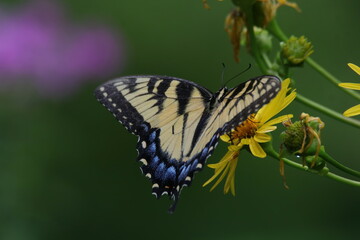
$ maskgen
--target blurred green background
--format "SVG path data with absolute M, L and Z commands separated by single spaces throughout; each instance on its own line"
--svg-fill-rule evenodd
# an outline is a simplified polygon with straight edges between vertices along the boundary
M 226 74 L 227 78 L 243 70 L 252 62 L 253 67 L 239 78 L 230 82 L 231 87 L 251 77 L 261 74 L 252 58 L 242 49 L 240 64 L 234 63 L 228 37 L 223 29 L 225 16 L 232 8 L 230 1 L 220 2 L 209 0 L 211 11 L 203 9 L 201 0 L 166 1 L 122 0 L 61 0 L 67 14 L 66 18 L 75 23 L 93 20 L 99 21 L 110 26 L 121 35 L 125 49 L 122 68 L 101 78 L 95 77 L 64 97 L 49 98 L 40 96 L 30 88 L 17 85 L 17 89 L 0 91 L 0 239 L 10 240 L 61 239 L 303 239 L 355 239 L 359 235 L 360 189 L 286 167 L 286 174 L 289 190 L 284 189 L 280 175 L 278 162 L 272 158 L 258 159 L 242 151 L 236 174 L 236 197 L 222 194 L 222 185 L 210 193 L 208 188 L 200 187 L 214 172 L 207 168 L 197 174 L 192 186 L 183 190 L 176 212 L 171 216 L 167 212 L 170 202 L 167 198 L 156 200 L 151 194 L 150 184 L 141 173 L 136 158 L 136 137 L 128 133 L 95 99 L 92 92 L 96 86 L 110 78 L 122 75 L 149 74 L 169 75 L 191 80 L 215 91 L 220 87 L 221 63 L 227 64 Z M 359 43 L 360 2 L 356 0 L 334 1 L 319 0 L 315 1 L 297 1 L 303 13 L 298 13 L 291 8 L 283 7 L 278 11 L 278 21 L 288 35 L 304 35 L 312 41 L 315 51 L 312 57 L 344 82 L 357 82 L 360 78 L 345 64 L 351 62 L 360 66 Z M 328 152 L 349 167 L 360 169 L 359 146 L 360 130 L 338 122 L 296 102 L 284 111 L 298 116 L 302 111 L 321 118 L 326 124 L 322 137 Z M 294 72 L 298 92 L 340 112 L 357 103 L 306 65 Z M 208 162 L 217 162 L 226 151 L 226 145 L 221 143 Z M 1 6 L 19 6 L 29 1 L 9 1 L 1 1 Z

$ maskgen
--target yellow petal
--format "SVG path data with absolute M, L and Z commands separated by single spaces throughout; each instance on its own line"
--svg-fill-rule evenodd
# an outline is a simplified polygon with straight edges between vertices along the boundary
M 287 106 L 295 99 L 296 95 L 294 91 L 286 97 L 286 93 L 288 92 L 288 87 L 290 83 L 290 79 L 288 78 L 282 82 L 282 86 L 280 91 L 274 99 L 270 101 L 270 103 L 259 110 L 255 117 L 255 121 L 259 121 L 259 122 L 263 123 L 267 121 L 277 114 Z
M 343 113 L 344 116 L 349 117 L 353 116 L 358 115 L 360 114 L 360 104 L 359 104 L 355 106 L 350 108 Z
M 250 143 L 249 145 L 251 153 L 255 156 L 261 158 L 265 158 L 266 156 L 266 154 L 262 148 L 259 143 L 258 143 L 252 138 L 250 139 Z
M 360 84 L 356 83 L 340 83 L 339 86 L 344 88 L 356 90 L 360 90 Z
M 225 194 L 228 193 L 229 190 L 231 190 L 232 195 L 236 196 L 235 195 L 235 172 L 238 160 L 238 158 L 234 159 L 229 163 L 229 170 L 228 175 L 225 182 L 224 191 Z
M 294 116 L 291 114 L 287 114 L 289 115 L 283 115 L 274 119 L 271 120 L 267 122 L 258 129 L 261 130 L 263 129 L 261 128 L 266 128 L 273 125 L 283 122 L 292 118 Z
M 254 139 L 255 141 L 260 143 L 269 142 L 271 140 L 271 136 L 265 133 L 256 133 L 254 137 Z
M 357 65 L 350 63 L 348 63 L 348 66 L 359 75 L 360 75 L 360 67 L 357 66 Z
M 203 188 L 204 187 L 207 185 L 219 176 L 223 171 L 227 165 L 226 161 L 225 164 L 221 165 L 220 168 L 215 169 L 215 171 L 214 175 L 203 184 Z M 209 164 L 208 167 L 210 167 L 209 165 L 211 164 Z
M 242 140 L 241 138 L 241 143 L 244 145 L 249 145 L 250 143 L 250 138 L 243 138 Z
M 286 96 L 282 104 L 281 110 L 280 111 L 287 107 L 296 97 L 296 93 L 294 89 L 290 94 Z
M 277 129 L 277 127 L 275 126 L 270 126 L 266 125 L 264 128 L 264 125 L 262 126 L 255 132 L 260 133 L 266 133 L 271 132 Z
M 210 191 L 213 191 L 216 187 L 224 178 L 227 174 L 229 170 L 229 165 L 226 165 L 226 167 L 224 171 L 223 170 L 222 174 L 214 184 L 211 188 Z
M 220 139 L 225 142 L 227 142 L 227 143 L 231 141 L 231 140 L 228 134 L 223 134 L 225 135 L 220 136 Z
M 228 146 L 228 150 L 234 152 L 239 151 L 242 147 L 244 145 L 240 144 L 238 145 L 232 145 Z
M 217 186 L 226 175 L 229 170 L 229 165 L 233 160 L 238 158 L 238 154 L 240 153 L 236 152 L 228 151 L 226 154 L 218 163 L 214 164 L 208 164 L 208 167 L 215 169 L 215 172 L 213 176 L 207 181 L 203 184 L 203 187 L 207 185 L 215 179 L 221 174 L 220 178 L 219 178 L 210 190 L 211 191 Z
M 207 165 L 208 167 L 216 170 L 219 169 L 224 168 L 221 166 L 225 166 L 226 164 L 226 162 L 224 162 L 220 161 L 220 162 L 213 164 L 209 164 Z

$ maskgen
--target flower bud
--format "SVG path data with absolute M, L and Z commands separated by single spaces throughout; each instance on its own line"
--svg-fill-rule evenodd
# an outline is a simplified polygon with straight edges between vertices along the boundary
M 289 121 L 283 123 L 287 129 L 281 134 L 283 141 L 283 146 L 291 153 L 303 157 L 304 161 L 304 166 L 310 158 L 311 163 L 308 167 L 315 168 L 321 168 L 325 167 L 322 164 L 323 160 L 319 158 L 319 154 L 321 147 L 320 131 L 325 126 L 321 119 L 317 117 L 313 117 L 306 113 L 302 113 L 299 121 L 292 123 L 289 119 Z
M 299 38 L 295 37 L 296 36 L 291 36 L 287 41 L 280 44 L 282 49 L 281 50 L 281 54 L 286 63 L 293 66 L 297 66 L 302 64 L 305 60 L 308 57 L 314 52 L 312 44 L 303 36 Z
M 265 30 L 261 28 L 256 27 L 255 26 L 254 31 L 257 41 L 257 43 L 262 52 L 270 52 L 272 49 L 272 36 Z
M 302 122 L 300 121 L 294 122 L 296 123 L 287 122 L 284 124 L 287 128 L 285 131 L 280 134 L 281 137 L 284 145 L 289 152 L 294 153 L 300 150 L 302 147 L 305 135 Z

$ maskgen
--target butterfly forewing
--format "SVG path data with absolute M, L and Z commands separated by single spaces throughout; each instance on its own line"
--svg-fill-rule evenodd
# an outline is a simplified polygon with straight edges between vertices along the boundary
M 280 80 L 273 76 L 264 76 L 252 79 L 228 91 L 218 95 L 214 95 L 207 89 L 189 81 L 173 77 L 155 76 L 129 76 L 110 81 L 98 87 L 95 92 L 97 99 L 132 133 L 139 136 L 137 147 L 139 153 L 138 159 L 142 164 L 141 168 L 143 172 L 152 182 L 152 191 L 158 197 L 166 193 L 176 200 L 182 187 L 191 183 L 194 172 L 200 170 L 216 146 L 219 136 L 239 124 L 273 98 L 280 89 Z
M 263 106 L 271 101 L 276 95 L 279 91 L 281 86 L 280 80 L 274 76 L 263 76 L 251 79 L 243 83 L 227 92 L 222 103 L 219 107 L 219 116 L 221 120 L 224 124 L 222 133 L 228 132 L 236 126 L 242 122 L 251 114 L 256 112 Z

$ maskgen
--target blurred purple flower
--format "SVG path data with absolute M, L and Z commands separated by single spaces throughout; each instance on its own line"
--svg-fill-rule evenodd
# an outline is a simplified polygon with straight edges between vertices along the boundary
M 87 24 L 77 25 L 66 20 L 63 10 L 55 1 L 36 1 L 19 8 L 11 10 L 0 7 L 0 87 L 14 83 L 26 84 L 25 80 L 31 79 L 36 88 L 46 95 L 62 95 L 73 90 L 86 80 L 98 78 L 102 80 L 122 67 L 124 50 L 120 36 L 115 33 L 108 27 L 101 25 Z

